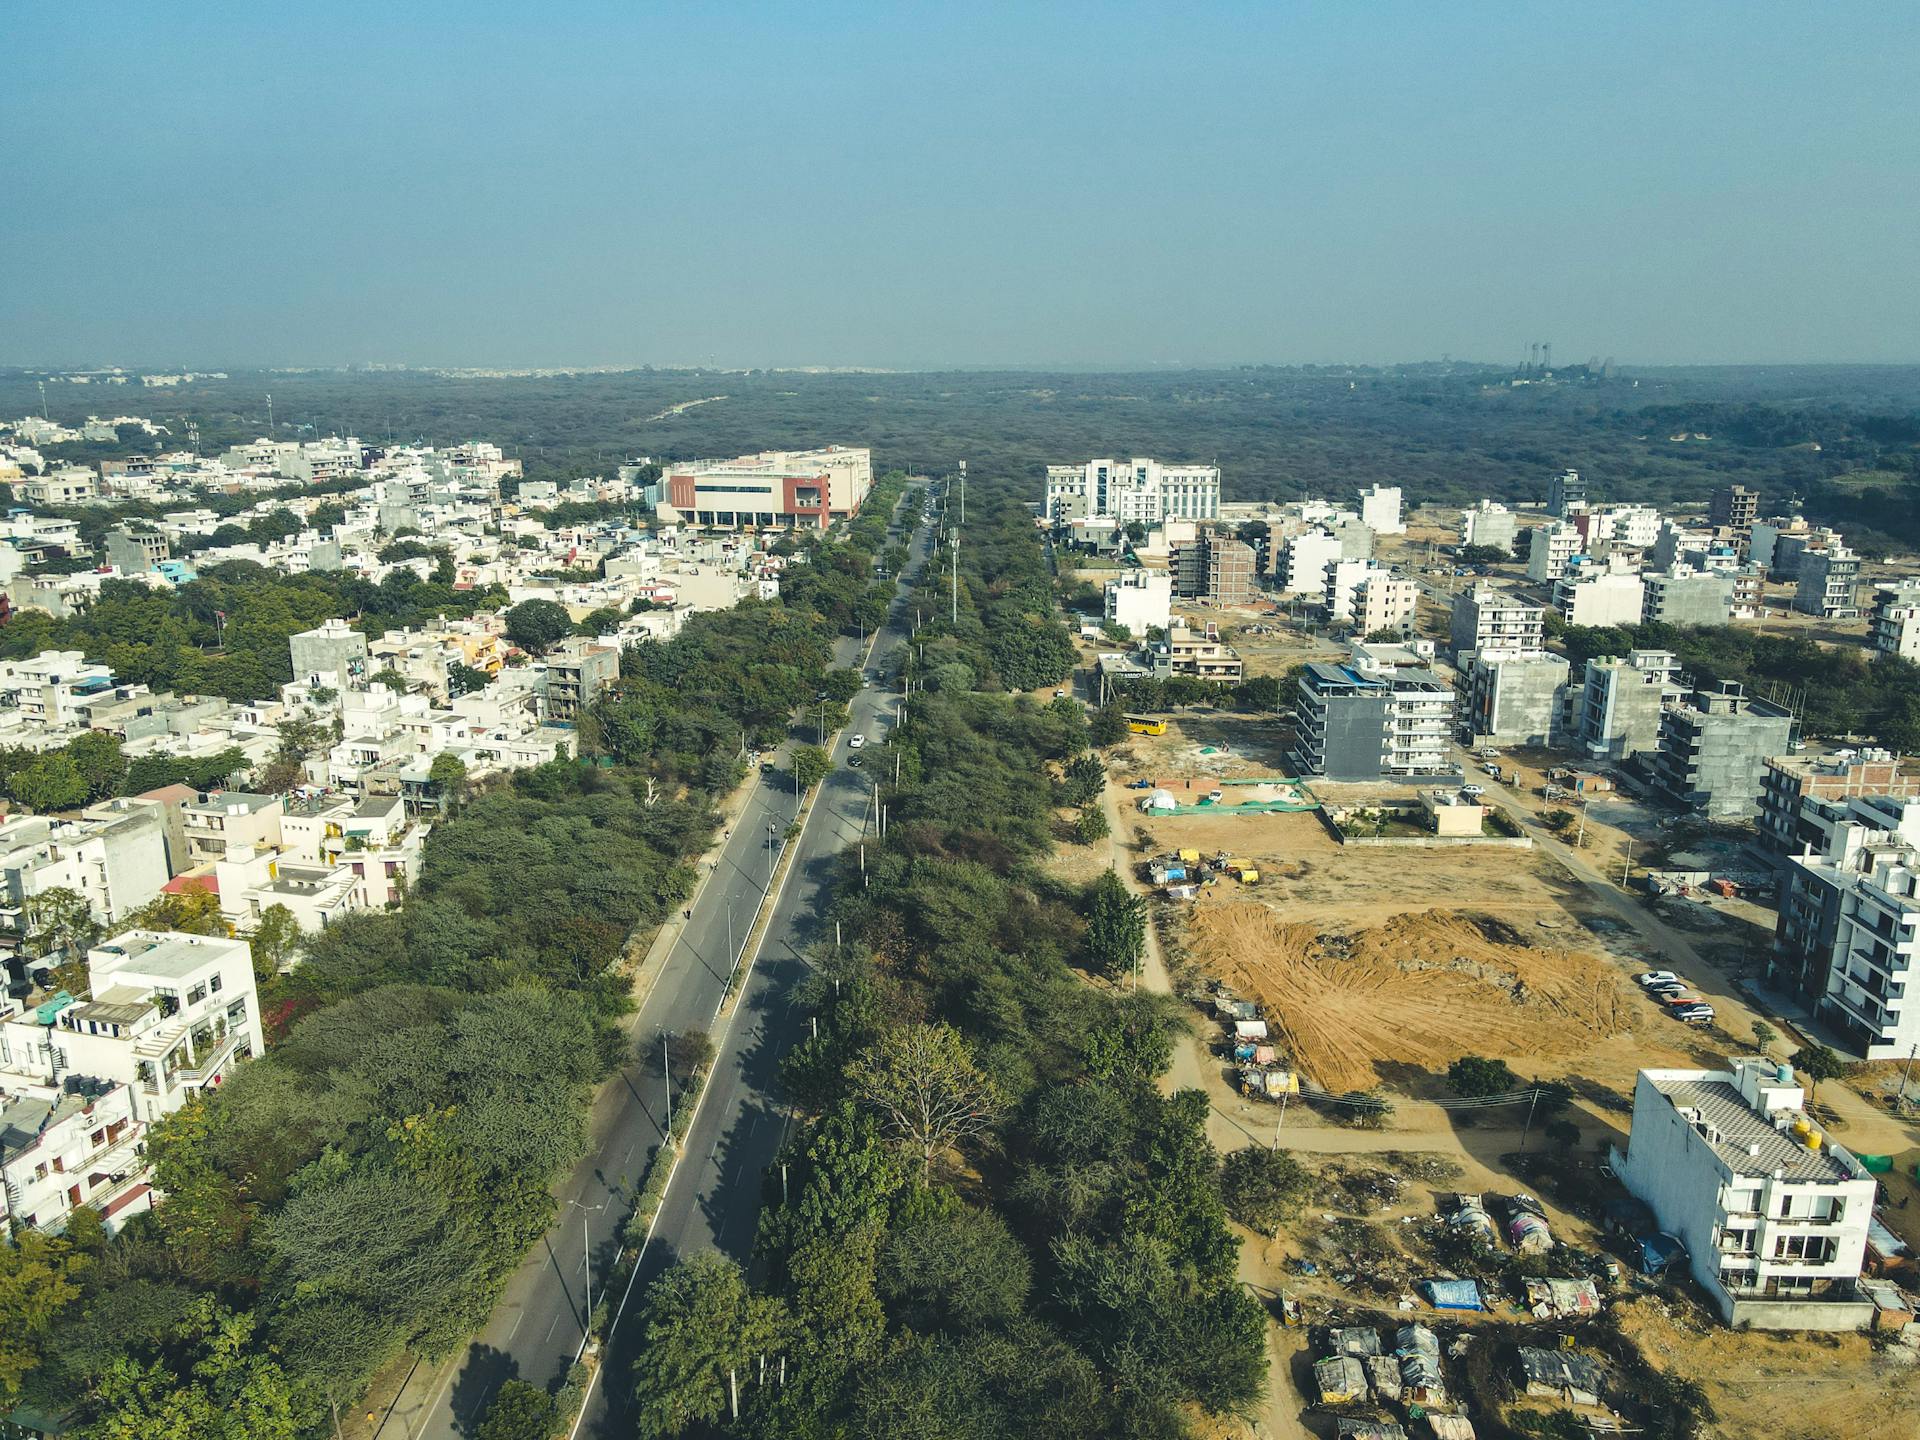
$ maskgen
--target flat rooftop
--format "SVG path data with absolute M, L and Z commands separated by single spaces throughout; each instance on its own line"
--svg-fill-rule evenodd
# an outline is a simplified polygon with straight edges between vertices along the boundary
M 109 972 L 131 969 L 161 979 L 182 980 L 199 970 L 229 947 L 234 942 L 176 932 L 131 932 L 97 948 L 94 954 L 106 952 Z
M 1819 1150 L 1811 1150 L 1797 1140 L 1790 1130 L 1776 1130 L 1771 1121 L 1752 1108 L 1730 1082 L 1715 1080 L 1682 1080 L 1655 1084 L 1677 1109 L 1692 1109 L 1714 1134 L 1703 1137 L 1735 1174 L 1764 1178 L 1779 1174 L 1792 1181 L 1840 1181 L 1855 1178 L 1830 1152 L 1825 1142 Z M 1797 1110 L 1783 1113 L 1800 1116 Z

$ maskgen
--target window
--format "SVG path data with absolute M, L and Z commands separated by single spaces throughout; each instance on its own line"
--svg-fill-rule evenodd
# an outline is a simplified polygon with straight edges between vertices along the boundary
M 1825 1263 L 1831 1261 L 1837 1252 L 1838 1242 L 1836 1237 L 1817 1235 L 1792 1235 L 1782 1237 L 1777 1241 L 1774 1258 L 1779 1260 L 1800 1261 L 1807 1263 Z
M 206 984 L 203 982 L 192 987 L 188 992 L 187 1001 L 188 1005 L 197 1004 L 206 999 L 207 993 Z
M 210 993 L 219 994 L 223 987 L 223 978 L 221 974 L 215 973 L 211 978 L 209 983 Z

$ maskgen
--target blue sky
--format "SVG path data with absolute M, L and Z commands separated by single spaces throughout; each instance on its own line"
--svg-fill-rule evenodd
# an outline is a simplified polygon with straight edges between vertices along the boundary
M 1147 4 L 523 3 L 80 4 L 16 0 L 3 22 L 9 58 L 0 92 L 0 363 L 297 364 L 1140 365 L 1520 357 L 1530 339 L 1632 362 L 1920 360 L 1920 7 L 1907 3 L 1541 3 Z

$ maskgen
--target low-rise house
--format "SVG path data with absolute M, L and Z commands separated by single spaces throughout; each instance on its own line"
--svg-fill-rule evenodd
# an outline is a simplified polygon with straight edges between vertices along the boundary
M 281 797 L 229 790 L 211 793 L 181 808 L 190 866 L 214 863 L 226 857 L 230 851 L 276 849 L 281 847 L 280 819 L 283 809 Z
M 136 1116 L 131 1092 L 127 1084 L 70 1074 L 57 1084 L 44 1084 L 0 1075 L 0 1217 L 11 1230 L 36 1229 L 50 1234 L 63 1232 L 73 1211 L 83 1206 L 94 1208 L 111 1234 L 133 1215 L 151 1208 L 152 1192 L 142 1151 L 145 1126 Z

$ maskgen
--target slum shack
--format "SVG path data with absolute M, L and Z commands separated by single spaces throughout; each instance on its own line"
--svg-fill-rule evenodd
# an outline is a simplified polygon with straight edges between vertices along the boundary
M 1402 1397 L 1403 1388 L 1400 1363 L 1396 1357 L 1381 1355 L 1368 1356 L 1363 1361 L 1376 1398 L 1382 1402 L 1398 1402 Z
M 1367 1375 L 1361 1361 L 1351 1356 L 1337 1355 L 1314 1363 L 1313 1371 L 1319 1402 L 1323 1405 L 1342 1404 L 1365 1398 L 1368 1392 Z
M 1439 1339 L 1431 1329 L 1416 1323 L 1400 1328 L 1396 1333 L 1395 1354 L 1400 1361 L 1402 1397 L 1406 1402 L 1423 1406 L 1443 1405 L 1446 1400 Z
M 1349 1327 L 1329 1331 L 1328 1348 L 1333 1355 L 1361 1358 L 1380 1355 L 1382 1350 L 1379 1332 L 1371 1327 Z
M 1528 1279 L 1525 1283 L 1528 1310 L 1538 1319 L 1581 1318 L 1599 1313 L 1601 1302 L 1597 1287 L 1593 1279 Z
M 1476 1282 L 1470 1279 L 1435 1278 L 1420 1283 L 1420 1291 L 1429 1304 L 1438 1309 L 1469 1310 L 1479 1311 L 1485 1308 Z
M 1464 1415 L 1435 1414 L 1430 1412 L 1422 1417 L 1427 1428 L 1434 1440 L 1477 1440 L 1470 1420 Z
M 1491 1247 L 1495 1242 L 1497 1231 L 1480 1195 L 1456 1194 L 1441 1199 L 1445 1223 L 1453 1232 L 1467 1234 L 1475 1243 Z
M 1390 1422 L 1341 1417 L 1337 1423 L 1336 1440 L 1410 1440 L 1407 1431 L 1400 1425 Z
M 1526 1395 L 1555 1399 L 1572 1406 L 1598 1406 L 1605 1389 L 1604 1373 L 1598 1363 L 1590 1357 L 1571 1350 L 1548 1350 L 1532 1347 L 1521 1347 L 1517 1351 L 1519 1378 Z

